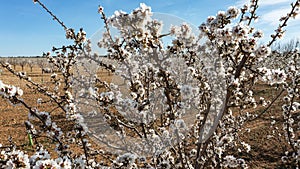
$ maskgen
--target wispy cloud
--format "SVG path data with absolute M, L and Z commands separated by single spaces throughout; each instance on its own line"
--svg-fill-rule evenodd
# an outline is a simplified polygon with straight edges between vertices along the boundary
M 259 6 L 258 12 L 259 11 L 258 15 L 260 16 L 260 21 L 259 19 L 260 24 L 266 24 L 273 27 L 278 25 L 279 24 L 279 20 L 281 17 L 286 15 L 291 9 L 290 3 L 291 3 L 295 0 L 260 0 L 259 2 L 258 0 Z M 289 26 L 298 24 L 300 17 L 298 16 L 297 15 L 296 19 L 291 19 Z M 244 5 L 247 1 L 243 0 L 238 0 L 235 4 L 235 5 L 240 7 Z
M 291 9 L 288 7 L 284 8 L 282 8 L 274 10 L 271 10 L 261 15 L 261 22 L 268 24 L 270 24 L 272 26 L 278 25 L 279 24 L 279 20 L 281 17 L 286 15 Z M 298 15 L 295 19 L 291 19 L 291 20 L 290 24 L 294 24 L 293 25 L 299 22 L 300 18 Z
M 265 6 L 276 5 L 284 3 L 286 4 L 287 3 L 292 1 L 290 0 L 261 0 L 258 2 L 261 7 Z
M 280 18 L 286 14 L 289 10 L 289 8 L 282 8 L 280 9 L 272 10 L 267 12 L 262 15 L 261 16 L 261 20 L 263 23 L 270 24 L 273 26 L 276 25 L 278 25 L 279 21 L 279 17 Z
M 260 0 L 258 3 L 260 7 L 265 7 L 270 6 L 277 5 L 285 3 L 286 5 L 286 3 L 290 3 L 294 1 L 290 0 Z M 240 7 L 241 6 L 242 6 L 248 2 L 244 0 L 240 0 L 238 1 L 237 1 L 235 5 Z

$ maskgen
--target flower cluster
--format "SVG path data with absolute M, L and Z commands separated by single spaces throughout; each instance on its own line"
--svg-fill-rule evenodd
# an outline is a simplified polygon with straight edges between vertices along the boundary
M 284 70 L 276 69 L 271 69 L 271 70 L 264 67 L 260 68 L 258 68 L 258 71 L 262 73 L 263 75 L 261 80 L 267 82 L 272 85 L 273 84 L 277 84 L 284 83 L 287 77 L 287 76 Z
M 4 96 L 5 97 L 15 97 L 22 96 L 23 94 L 23 90 L 18 87 L 12 86 L 13 85 L 8 85 L 4 84 L 1 80 L 0 82 L 0 95 Z

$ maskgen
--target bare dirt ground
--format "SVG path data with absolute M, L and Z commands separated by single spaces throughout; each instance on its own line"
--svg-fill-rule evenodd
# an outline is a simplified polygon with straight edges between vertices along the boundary
M 251 145 L 251 151 L 247 153 L 232 152 L 235 154 L 246 159 L 250 165 L 250 168 L 282 168 L 281 155 L 282 157 L 284 151 L 287 150 L 287 145 L 284 144 L 282 140 L 275 138 L 269 138 L 269 136 L 272 132 L 272 128 L 269 127 L 272 120 L 281 118 L 281 108 L 277 101 L 273 107 L 258 119 L 248 123 L 246 126 L 250 128 L 251 132 L 242 130 L 243 134 L 240 139 L 243 140 Z M 13 105 L 4 99 L 0 97 L 0 142 L 4 147 L 11 145 L 10 141 L 20 148 L 28 152 L 29 154 L 34 152 L 34 148 L 29 145 L 26 129 L 24 123 L 28 118 L 28 111 L 20 105 Z M 52 109 L 51 105 L 42 105 L 43 107 L 36 102 L 36 99 L 43 96 L 30 90 L 26 86 L 26 82 L 22 81 L 3 69 L 0 76 L 0 80 L 7 84 L 11 84 L 24 89 L 23 99 L 30 105 L 39 109 L 48 110 Z M 46 84 L 50 81 L 49 74 L 42 74 L 41 69 L 36 65 L 31 72 L 29 67 L 25 67 L 25 71 L 37 82 Z M 261 95 L 273 99 L 278 91 L 271 91 L 263 90 L 267 87 L 264 85 L 258 85 L 255 90 Z M 60 120 L 63 119 L 63 115 L 58 112 L 53 114 L 54 119 L 63 130 L 68 130 L 68 124 Z M 50 141 L 45 139 L 44 141 L 46 148 L 50 148 L 54 146 Z M 249 110 L 249 112 L 257 111 L 259 112 L 263 111 L 263 108 L 258 108 L 254 110 Z M 17 71 L 21 71 L 21 66 L 16 66 Z M 92 143 L 93 147 L 98 148 L 97 143 Z M 76 151 L 81 154 L 82 150 L 73 150 Z M 279 122 L 277 127 L 281 127 Z M 274 116 L 273 119 L 269 117 Z
M 24 123 L 28 118 L 28 112 L 25 108 L 20 105 L 13 105 L 4 99 L 0 97 L 0 114 L 1 112 L 0 121 L 1 128 L 0 133 L 1 137 L 0 138 L 1 145 L 5 145 L 9 144 L 9 137 L 11 137 L 12 141 L 19 145 L 27 144 L 28 140 L 26 130 Z M 1 81 L 6 84 L 11 84 L 19 87 L 22 89 L 26 89 L 26 83 L 3 69 L 2 68 L 2 72 L 0 76 Z M 42 97 L 35 93 L 28 90 L 24 90 L 24 100 L 33 106 L 38 107 L 40 106 L 36 103 L 36 98 Z M 32 75 L 33 79 L 38 81 L 42 82 L 41 70 L 37 67 L 35 67 L 32 72 L 28 71 L 30 75 Z M 21 71 L 21 67 L 16 66 L 17 71 Z M 45 81 L 50 80 L 45 77 Z
M 0 96 L 0 144 L 2 144 L 2 148 L 9 146 L 12 144 L 25 151 L 29 154 L 35 153 L 35 148 L 29 145 L 29 141 L 24 121 L 28 120 L 28 110 L 21 105 L 13 105 L 8 101 Z M 3 83 L 13 85 L 22 89 L 24 93 L 22 98 L 29 106 L 38 110 L 47 112 L 51 112 L 52 121 L 56 122 L 57 126 L 61 128 L 63 132 L 66 132 L 72 128 L 72 124 L 66 120 L 64 114 L 58 110 L 53 111 L 54 105 L 50 103 L 45 103 L 41 104 L 37 103 L 37 99 L 40 98 L 44 101 L 47 101 L 47 97 L 27 87 L 28 83 L 11 74 L 11 73 L 6 70 L 2 68 L 1 70 L 0 79 Z M 40 83 L 45 86 L 51 86 L 50 77 L 51 74 L 47 73 L 42 73 L 41 68 L 37 66 L 33 66 L 32 73 L 29 67 L 25 67 L 24 71 L 28 73 L 26 74 L 34 81 Z M 47 150 L 54 151 L 55 145 L 52 141 L 46 138 L 42 138 L 38 140 Z M 74 151 L 74 154 L 82 154 L 83 150 L 75 148 L 71 151 Z M 16 66 L 16 72 L 22 71 L 21 66 Z M 94 148 L 101 149 L 96 144 L 92 142 Z M 108 75 L 106 72 L 101 75 Z

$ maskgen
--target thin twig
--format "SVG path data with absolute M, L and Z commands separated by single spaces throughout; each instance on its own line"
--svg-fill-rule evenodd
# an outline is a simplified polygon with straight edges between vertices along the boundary
M 53 20 L 56 20 L 66 31 L 68 29 L 66 25 L 58 18 L 56 17 L 58 16 L 56 16 L 42 3 L 38 0 L 35 0 L 35 2 L 37 2 L 42 8 L 46 10 L 46 12 L 50 14 L 53 18 Z

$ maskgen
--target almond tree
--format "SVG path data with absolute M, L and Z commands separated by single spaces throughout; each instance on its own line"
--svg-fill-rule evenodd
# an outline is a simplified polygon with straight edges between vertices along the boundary
M 296 118 L 299 108 L 299 51 L 293 51 L 287 59 L 289 67 L 278 67 L 273 64 L 274 58 L 269 47 L 282 36 L 288 20 L 298 14 L 300 5 L 298 0 L 291 4 L 291 11 L 280 19 L 280 24 L 267 44 L 259 44 L 259 40 L 263 37 L 263 33 L 255 28 L 254 22 L 257 18 L 258 0 L 251 0 L 249 6 L 245 5 L 240 9 L 231 6 L 225 11 L 218 12 L 216 16 L 211 16 L 199 26 L 200 34 L 195 36 L 188 24 L 171 27 L 167 33 L 162 33 L 162 23 L 152 18 L 151 8 L 143 4 L 128 14 L 118 10 L 111 18 L 105 15 L 103 7 L 99 6 L 98 11 L 105 25 L 103 36 L 98 43 L 99 47 L 107 50 L 106 60 L 91 51 L 91 41 L 86 40 L 86 34 L 81 28 L 76 34 L 74 29 L 69 28 L 38 0 L 33 0 L 46 10 L 65 30 L 67 39 L 73 40 L 74 44 L 57 48 L 44 55 L 52 66 L 61 72 L 61 76 L 51 75 L 54 89 L 35 82 L 25 74 L 18 73 L 7 63 L 0 62 L 3 68 L 27 82 L 31 88 L 47 97 L 74 127 L 67 134 L 62 131 L 51 118 L 51 113 L 35 109 L 22 99 L 22 89 L 0 82 L 1 95 L 14 104 L 20 104 L 27 108 L 31 118 L 25 123 L 28 134 L 32 136 L 37 147 L 36 153 L 30 157 L 23 152 L 12 148 L 4 151 L 3 167 L 56 167 L 65 166 L 69 168 L 189 168 L 246 168 L 250 162 L 239 154 L 252 152 L 248 140 L 242 140 L 243 134 L 250 129 L 245 126 L 261 117 L 283 96 L 282 111 L 282 130 L 275 128 L 273 136 L 280 139 L 279 130 L 284 132 L 285 155 L 281 158 L 285 166 L 299 167 L 299 124 L 295 124 Z M 262 82 L 268 84 L 270 89 L 278 89 L 278 95 L 269 101 L 255 93 L 254 88 Z M 39 143 L 39 137 L 47 137 L 56 143 L 56 150 L 58 158 L 54 159 Z M 100 153 L 103 161 L 96 161 L 94 156 L 98 151 L 90 148 L 89 137 L 94 137 L 104 148 Z M 103 68 L 112 73 L 114 81 L 107 81 L 97 75 L 97 70 Z M 79 155 L 72 154 L 69 145 L 82 147 L 83 153 Z M 172 39 L 172 44 L 164 44 L 162 38 L 168 36 Z M 250 108 L 256 110 L 259 106 L 263 111 L 248 112 Z M 40 126 L 32 124 L 32 118 L 40 122 Z M 112 27 L 118 30 L 118 35 L 112 35 Z
M 29 59 L 27 65 L 28 63 L 28 65 L 30 68 L 30 72 L 33 72 L 33 68 L 37 63 L 36 64 L 35 60 L 31 59 Z
M 27 59 L 23 58 L 19 58 L 18 61 L 18 62 L 21 67 L 22 71 L 24 71 L 24 67 L 28 64 Z

